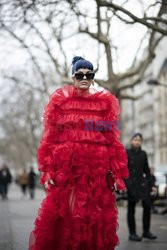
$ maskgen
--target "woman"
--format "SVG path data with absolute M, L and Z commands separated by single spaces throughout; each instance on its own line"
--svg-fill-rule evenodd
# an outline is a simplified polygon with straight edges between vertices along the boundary
M 122 178 L 127 178 L 128 176 L 126 151 L 119 140 L 120 131 L 117 127 L 118 119 L 118 115 L 120 111 L 118 100 L 107 90 L 100 91 L 90 88 L 93 83 L 94 74 L 92 63 L 80 57 L 74 57 L 72 71 L 73 86 L 67 85 L 56 90 L 52 95 L 44 113 L 44 130 L 38 153 L 39 171 L 43 172 L 40 182 L 46 186 L 47 194 L 42 204 L 36 221 L 34 230 L 31 234 L 29 250 L 113 250 L 118 243 L 118 238 L 116 232 L 118 227 L 117 220 L 117 212 L 116 201 L 114 190 L 125 188 Z
M 19 176 L 19 181 L 18 179 L 19 183 L 20 187 L 21 187 L 21 191 L 23 195 L 22 197 L 24 198 L 25 197 L 27 193 L 27 189 L 29 181 L 29 177 L 27 172 L 25 168 L 24 168 Z

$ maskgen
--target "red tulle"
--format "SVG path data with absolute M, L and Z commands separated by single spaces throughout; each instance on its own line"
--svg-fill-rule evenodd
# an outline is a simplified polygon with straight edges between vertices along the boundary
M 106 174 L 109 169 L 113 172 L 116 185 L 119 190 L 126 188 L 122 179 L 128 177 L 127 160 L 126 152 L 120 140 L 120 131 L 84 131 L 85 119 L 93 119 L 93 121 L 118 121 L 119 118 L 120 108 L 117 98 L 107 90 L 97 91 L 94 89 L 80 93 L 75 86 L 66 85 L 56 90 L 52 95 L 44 113 L 44 130 L 38 151 L 38 159 L 39 169 L 42 173 L 40 181 L 42 185 L 46 180 L 51 179 L 55 182 L 55 186 L 49 185 L 46 197 L 43 201 L 37 217 L 35 221 L 35 227 L 30 236 L 29 250 L 114 250 L 119 241 L 117 235 L 118 224 L 117 219 L 118 214 L 116 204 L 115 195 L 107 185 Z

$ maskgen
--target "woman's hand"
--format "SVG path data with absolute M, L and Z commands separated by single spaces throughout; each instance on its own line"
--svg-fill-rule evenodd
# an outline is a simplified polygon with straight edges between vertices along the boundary
M 47 180 L 44 184 L 45 189 L 47 189 L 49 186 L 50 183 L 52 185 L 55 186 L 55 184 L 53 180 L 51 179 Z
M 117 184 L 115 182 L 114 185 L 113 192 L 114 192 L 118 191 Z
M 116 192 L 118 189 L 117 184 L 116 184 L 113 172 L 111 170 L 107 170 L 106 175 L 107 184 L 109 188 L 110 188 L 112 192 Z

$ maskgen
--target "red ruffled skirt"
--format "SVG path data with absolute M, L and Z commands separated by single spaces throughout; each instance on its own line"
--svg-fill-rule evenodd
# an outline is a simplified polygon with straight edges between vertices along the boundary
M 51 187 L 47 192 L 46 198 L 42 201 L 38 216 L 35 221 L 35 227 L 30 236 L 29 246 L 29 250 L 114 250 L 119 241 L 116 233 L 118 228 L 117 218 L 118 214 L 116 204 L 115 194 L 108 187 L 106 179 L 106 172 L 110 167 L 107 146 L 91 143 L 66 142 L 56 146 L 56 154 L 60 154 L 59 159 L 62 165 L 53 172 L 52 173 L 52 178 L 56 185 Z

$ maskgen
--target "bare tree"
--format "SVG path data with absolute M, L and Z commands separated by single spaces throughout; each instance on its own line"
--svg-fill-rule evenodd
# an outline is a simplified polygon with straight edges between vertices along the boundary
M 11 51 L 21 51 L 24 55 L 22 59 L 25 63 L 19 66 L 17 70 L 13 67 L 8 69 L 1 69 L 1 81 L 5 87 L 9 82 L 13 84 L 8 94 L 13 96 L 14 93 L 15 100 L 13 104 L 10 99 L 6 102 L 1 101 L 4 109 L 0 119 L 0 125 L 4 135 L 0 144 L 0 153 L 8 155 L 8 158 L 16 164 L 21 165 L 28 160 L 32 162 L 36 154 L 36 149 L 40 138 L 39 131 L 42 109 L 51 90 L 64 82 L 70 82 L 69 71 L 70 67 L 69 54 L 69 44 L 74 43 L 72 49 L 74 53 L 77 49 L 85 46 L 84 39 L 79 41 L 79 37 L 86 37 L 86 41 L 90 44 L 94 44 L 96 48 L 95 58 L 96 62 L 96 72 L 98 70 L 101 57 L 106 60 L 107 72 L 105 78 L 95 78 L 96 82 L 101 86 L 111 91 L 120 99 L 137 99 L 133 95 L 127 94 L 127 89 L 132 89 L 135 85 L 140 83 L 149 65 L 156 56 L 155 51 L 163 37 L 167 35 L 167 21 L 166 17 L 167 9 L 167 0 L 154 0 L 150 5 L 141 0 L 139 1 L 141 9 L 139 16 L 128 7 L 132 0 L 122 0 L 118 1 L 90 0 L 85 7 L 85 0 L 64 0 L 60 1 L 56 0 L 22 0 L 18 1 L 12 0 L 0 0 L 0 43 L 10 43 Z M 119 50 L 118 45 L 113 42 L 112 27 L 115 23 L 115 20 L 127 28 L 139 26 L 144 27 L 144 31 L 131 64 L 124 72 L 118 70 L 115 61 L 116 55 Z M 5 57 L 9 57 L 8 52 Z
M 155 50 L 163 36 L 167 35 L 166 30 L 167 23 L 166 18 L 167 0 L 159 1 L 154 1 L 153 4 L 144 6 L 144 4 L 141 0 L 142 12 L 143 17 L 139 17 L 130 11 L 126 6 L 131 0 L 122 2 L 120 5 L 116 4 L 112 1 L 96 0 L 89 1 L 94 4 L 94 14 L 91 16 L 80 9 L 80 5 L 83 4 L 83 0 L 78 1 L 72 0 L 71 1 L 65 0 L 60 2 L 58 1 L 47 1 L 32 0 L 28 1 L 10 1 L 11 8 L 8 15 L 3 14 L 3 9 L 5 5 L 10 3 L 7 1 L 2 2 L 1 7 L 2 13 L 1 24 L 1 28 L 5 30 L 15 39 L 19 42 L 21 46 L 27 50 L 33 64 L 40 76 L 44 91 L 48 93 L 48 86 L 46 77 L 47 73 L 43 72 L 38 57 L 34 51 L 34 46 L 33 41 L 29 46 L 26 41 L 29 34 L 39 38 L 40 44 L 35 48 L 46 55 L 48 63 L 55 69 L 56 74 L 69 81 L 68 75 L 69 69 L 67 58 L 67 52 L 63 46 L 63 42 L 73 36 L 77 38 L 78 34 L 87 34 L 92 39 L 97 41 L 97 45 L 103 45 L 105 50 L 105 54 L 107 63 L 107 80 L 96 79 L 97 83 L 101 86 L 111 90 L 120 98 L 131 98 L 122 93 L 124 90 L 132 87 L 139 83 L 143 77 L 146 69 L 155 56 Z M 115 17 L 128 26 L 139 23 L 147 28 L 144 37 L 148 40 L 147 44 L 148 44 L 142 59 L 137 54 L 131 66 L 124 72 L 119 73 L 114 70 L 113 54 L 114 46 L 112 43 L 111 30 L 111 25 Z M 23 35 L 24 38 L 17 34 L 17 30 L 13 27 L 19 23 L 23 24 L 25 31 Z M 79 29 L 74 29 L 74 32 L 69 32 L 69 35 L 65 36 L 65 33 L 67 29 L 73 21 L 77 21 L 76 25 Z M 51 43 L 55 43 L 55 49 L 59 50 L 63 56 L 63 60 L 59 61 L 60 54 L 57 56 L 52 47 Z M 48 38 L 43 31 L 43 26 L 44 24 L 51 37 Z M 96 23 L 96 27 L 92 30 L 90 22 L 90 18 Z M 156 8 L 156 14 L 150 16 L 150 8 Z M 15 7 L 15 15 L 10 14 Z M 140 52 L 142 41 L 137 52 Z M 124 84 L 126 79 L 128 79 L 128 84 Z M 97 60 L 100 59 L 98 55 Z M 97 63 L 97 70 L 98 68 L 98 61 Z M 100 51 L 100 46 L 98 48 Z
M 11 83 L 11 87 L 8 93 L 8 95 L 3 97 L 1 101 L 1 110 L 3 110 L 3 114 L 1 114 L 0 121 L 1 132 L 0 149 L 0 154 L 5 156 L 5 159 L 10 162 L 13 166 L 18 167 L 22 167 L 32 163 L 36 157 L 36 152 L 38 145 L 40 134 L 40 129 L 39 124 L 41 124 L 41 110 L 40 106 L 44 106 L 43 105 L 40 100 L 34 100 L 34 90 L 28 87 L 26 89 L 21 87 L 21 85 L 17 79 L 8 79 Z
M 158 5 L 157 10 L 158 8 L 157 15 L 154 17 L 147 16 L 147 12 L 151 6 L 150 6 L 145 10 L 142 19 L 136 16 L 125 8 L 123 6 L 129 1 L 125 1 L 123 5 L 117 5 L 110 1 L 95 0 L 96 6 L 96 16 L 94 17 L 96 20 L 97 28 L 95 32 L 91 30 L 89 23 L 87 21 L 87 16 L 80 10 L 77 2 L 73 1 L 72 7 L 74 11 L 78 18 L 79 28 L 78 27 L 79 32 L 90 35 L 89 36 L 93 39 L 104 46 L 105 50 L 105 54 L 107 63 L 108 73 L 107 80 L 96 79 L 97 83 L 102 86 L 111 91 L 121 99 L 135 99 L 135 97 L 130 95 L 125 94 L 124 91 L 129 88 L 133 88 L 136 84 L 140 83 L 144 76 L 145 71 L 155 56 L 155 50 L 161 40 L 163 36 L 167 35 L 166 31 L 167 23 L 165 18 L 166 16 L 167 2 L 166 0 L 161 2 L 159 1 L 155 2 L 153 6 Z M 146 49 L 142 59 L 140 57 L 137 61 L 137 54 L 134 59 L 131 66 L 123 73 L 115 73 L 113 65 L 113 47 L 110 36 L 111 32 L 110 31 L 112 20 L 115 16 L 116 17 L 123 22 L 128 25 L 134 25 L 135 23 L 139 23 L 143 25 L 147 28 L 146 32 L 144 36 L 145 37 L 147 36 L 148 41 L 148 45 Z M 127 19 L 121 14 L 124 14 L 133 20 Z M 142 40 L 137 51 L 138 52 L 140 51 Z M 126 79 L 128 79 L 128 84 L 124 84 Z M 104 26 L 106 27 L 104 32 Z M 84 19 L 84 24 L 83 21 L 83 17 Z

